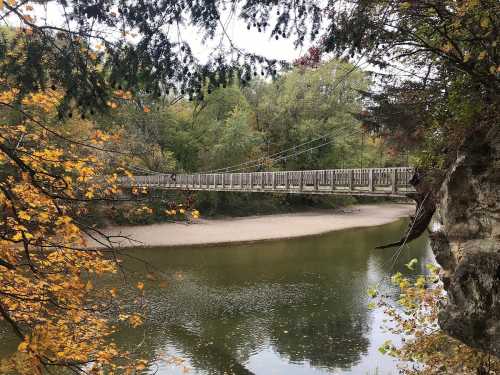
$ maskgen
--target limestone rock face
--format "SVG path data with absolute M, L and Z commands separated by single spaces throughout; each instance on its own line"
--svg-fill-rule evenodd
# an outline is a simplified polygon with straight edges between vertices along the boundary
M 447 333 L 471 346 L 500 357 L 500 129 L 491 129 L 488 133 L 475 135 L 460 151 L 455 163 L 449 171 L 438 196 L 438 202 L 441 230 L 431 236 L 433 249 L 437 260 L 443 268 L 443 282 L 448 294 L 448 303 L 443 308 L 439 317 L 440 325 Z

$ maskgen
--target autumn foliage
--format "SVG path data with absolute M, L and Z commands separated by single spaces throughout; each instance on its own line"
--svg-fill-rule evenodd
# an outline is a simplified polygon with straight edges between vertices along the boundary
M 110 166 L 109 159 L 104 157 L 119 137 L 96 130 L 90 121 L 78 120 L 62 123 L 57 119 L 57 108 L 63 96 L 56 90 L 46 90 L 20 95 L 20 90 L 3 80 L 0 95 L 0 205 L 2 213 L 0 224 L 0 318 L 9 325 L 19 338 L 18 350 L 15 355 L 1 362 L 0 372 L 18 372 L 22 374 L 41 374 L 46 366 L 61 366 L 99 370 L 108 365 L 111 372 L 126 373 L 126 369 L 114 363 L 118 352 L 117 346 L 106 338 L 114 331 L 102 314 L 112 303 L 117 291 L 95 290 L 94 285 L 98 277 L 116 272 L 118 267 L 109 242 L 99 231 L 80 220 L 86 214 L 88 201 L 120 199 L 120 188 L 116 185 L 117 173 L 126 173 L 118 164 Z M 86 248 L 86 240 L 89 236 L 100 240 L 105 248 L 101 251 Z M 141 323 L 141 316 L 126 317 L 134 327 Z
M 400 373 L 407 375 L 427 374 L 431 375 L 446 374 L 458 374 L 469 375 L 482 374 L 486 375 L 497 374 L 500 370 L 500 360 L 492 355 L 473 348 L 449 336 L 439 328 L 438 322 L 439 306 L 446 301 L 445 292 L 439 278 L 440 268 L 432 264 L 426 265 L 428 273 L 414 278 L 406 277 L 399 272 L 393 275 L 391 279 L 392 284 L 398 289 L 400 296 L 396 305 L 375 289 L 370 290 L 369 294 L 373 298 L 372 307 L 378 306 L 384 309 L 387 318 L 386 328 L 403 340 L 398 344 L 388 340 L 379 348 L 380 352 L 398 358 Z M 405 266 L 413 270 L 418 260 L 414 259 Z

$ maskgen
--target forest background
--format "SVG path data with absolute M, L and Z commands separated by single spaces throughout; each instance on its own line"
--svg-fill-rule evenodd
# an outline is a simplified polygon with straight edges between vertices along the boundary
M 255 76 L 249 85 L 242 86 L 237 83 L 216 87 L 204 87 L 201 99 L 184 95 L 153 98 L 149 95 L 124 102 L 111 116 L 104 115 L 94 119 L 103 131 L 121 131 L 128 150 L 136 156 L 127 169 L 137 175 L 162 173 L 205 172 L 239 172 L 401 166 L 408 164 L 410 156 L 385 145 L 383 137 L 371 135 L 356 117 L 362 110 L 362 95 L 370 86 L 370 76 L 349 63 L 336 60 L 322 62 L 317 59 L 314 64 L 296 64 L 286 73 L 272 80 Z M 179 193 L 169 192 L 151 200 L 149 206 L 153 211 L 139 215 L 131 208 L 134 203 L 105 206 L 99 203 L 99 209 L 91 216 L 101 224 L 106 220 L 121 224 L 146 223 L 172 219 L 171 215 L 165 215 L 165 209 L 173 202 L 187 201 L 201 211 L 203 216 L 226 215 L 239 216 L 300 210 L 312 207 L 332 208 L 360 201 L 373 201 L 373 198 L 297 196 L 291 195 L 217 192 Z

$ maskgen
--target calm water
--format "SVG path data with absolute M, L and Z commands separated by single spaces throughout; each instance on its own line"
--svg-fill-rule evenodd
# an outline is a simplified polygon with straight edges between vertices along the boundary
M 433 261 L 427 239 L 423 238 L 409 245 L 394 262 L 394 249 L 372 250 L 375 246 L 399 239 L 407 223 L 401 221 L 374 228 L 345 230 L 315 237 L 222 247 L 153 249 L 137 249 L 128 251 L 128 255 L 143 257 L 151 266 L 130 259 L 126 259 L 127 283 L 115 281 L 123 296 L 122 306 L 133 308 L 138 294 L 126 285 L 134 286 L 139 278 L 143 280 L 147 268 L 153 267 L 167 275 L 168 285 L 163 289 L 155 281 L 146 281 L 144 309 L 148 316 L 145 325 L 138 329 L 122 329 L 115 339 L 121 347 L 135 352 L 153 362 L 148 373 L 161 375 L 184 374 L 188 368 L 190 374 L 397 374 L 396 364 L 391 358 L 378 353 L 378 347 L 391 336 L 380 328 L 384 318 L 381 311 L 368 309 L 367 288 L 379 283 L 383 292 L 396 300 L 399 294 L 389 284 L 389 276 L 398 271 L 409 273 L 404 264 L 414 257 L 420 259 L 415 274 L 424 272 L 424 263 Z M 0 357 L 18 346 L 4 327 L 1 331 Z M 183 362 L 172 363 L 172 357 L 182 357 Z
M 130 253 L 141 257 L 169 276 L 168 288 L 160 288 L 153 282 L 146 283 L 146 302 L 149 318 L 142 330 L 124 331 L 115 339 L 123 346 L 140 351 L 142 356 L 156 361 L 149 373 L 166 374 L 182 374 L 184 366 L 196 374 L 397 374 L 396 365 L 392 359 L 379 353 L 377 349 L 390 335 L 380 328 L 383 318 L 381 311 L 368 309 L 367 288 L 379 282 L 384 292 L 397 300 L 397 291 L 390 286 L 389 276 L 396 271 L 411 272 L 403 265 L 413 258 L 421 260 L 414 274 L 424 272 L 424 264 L 433 260 L 426 238 L 415 242 L 406 248 L 397 260 L 393 260 L 394 249 L 373 250 L 374 246 L 397 240 L 406 226 L 406 221 L 374 228 L 346 230 L 316 237 L 223 247 L 168 249 L 138 249 Z M 144 272 L 144 266 L 132 261 L 127 261 L 127 267 Z M 183 363 L 170 363 L 173 355 L 184 359 Z

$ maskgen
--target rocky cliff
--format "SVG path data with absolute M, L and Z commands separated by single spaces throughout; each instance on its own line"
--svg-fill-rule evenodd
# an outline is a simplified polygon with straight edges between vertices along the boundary
M 443 268 L 443 281 L 448 294 L 448 302 L 442 309 L 439 317 L 440 325 L 447 333 L 471 346 L 496 355 L 500 357 L 500 127 L 496 126 L 482 133 L 479 131 L 468 139 L 460 149 L 436 197 L 441 228 L 431 236 L 433 249 L 437 260 Z

